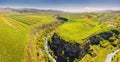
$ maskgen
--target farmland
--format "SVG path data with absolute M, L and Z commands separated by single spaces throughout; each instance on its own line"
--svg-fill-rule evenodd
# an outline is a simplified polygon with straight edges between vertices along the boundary
M 91 35 L 98 31 L 101 29 L 101 25 L 98 22 L 93 21 L 89 19 L 86 19 L 87 20 L 73 21 L 73 22 L 68 22 L 59 27 L 57 30 L 58 34 L 60 34 L 61 38 L 63 37 L 65 40 L 69 41 L 69 40 L 74 41 L 75 40 L 75 41 L 78 41 L 78 43 L 80 43 L 81 39 L 87 38 L 86 37 L 89 37 L 89 35 Z M 84 33 L 85 31 L 86 33 Z M 68 35 L 68 34 L 70 34 Z M 97 29 L 96 28 L 97 28 Z M 64 37 L 63 36 L 64 36 Z M 68 39 L 69 39 L 69 40 Z
M 50 38 L 48 38 L 48 50 L 53 58 L 56 58 L 54 59 L 58 62 L 60 62 L 62 58 L 63 62 L 70 62 L 68 61 L 74 62 L 72 61 L 79 62 L 104 62 L 106 58 L 107 55 L 113 51 L 119 49 L 120 45 L 120 33 L 119 29 L 120 25 L 120 14 L 119 12 L 117 13 L 112 12 L 108 13 L 60 13 L 58 17 L 60 17 L 63 19 L 59 19 L 52 16 L 57 14 L 53 13 L 44 13 L 22 12 L 24 13 L 16 12 L 11 13 L 7 12 L 9 13 L 0 13 L 0 62 L 53 62 L 51 58 L 47 54 L 45 49 L 46 45 L 45 46 L 46 37 L 50 36 Z M 120 53 L 118 53 L 113 60 L 113 62 L 120 59 L 118 59 Z
M 43 24 L 49 23 L 54 21 L 54 19 L 52 19 L 48 14 L 47 16 L 35 14 L 34 15 L 32 14 L 11 14 L 11 13 L 6 15 L 5 13 L 1 13 L 0 18 L 0 62 L 23 62 L 25 59 L 26 44 L 28 39 L 27 37 L 30 29 L 32 29 L 30 28 L 38 23 Z

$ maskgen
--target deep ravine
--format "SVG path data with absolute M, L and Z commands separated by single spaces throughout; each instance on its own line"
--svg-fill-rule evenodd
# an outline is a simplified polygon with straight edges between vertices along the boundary
M 116 47 L 117 44 L 115 44 L 113 45 L 112 41 L 110 39 L 111 37 L 116 36 L 115 38 L 119 38 L 118 37 L 119 32 L 116 30 L 110 30 L 112 31 L 103 32 L 92 36 L 88 38 L 87 38 L 89 42 L 87 42 L 83 44 L 79 44 L 74 42 L 75 43 L 70 43 L 60 38 L 57 33 L 53 33 L 55 34 L 51 37 L 51 41 L 50 43 L 48 39 L 48 43 L 47 43 L 50 48 L 53 52 L 54 54 L 57 58 L 55 58 L 56 62 L 72 62 L 76 61 L 76 58 L 78 62 L 79 61 L 87 54 L 88 54 L 92 57 L 95 57 L 96 55 L 97 54 L 92 54 L 92 52 L 95 52 L 91 49 L 90 48 L 89 50 L 90 46 L 95 45 L 100 45 L 101 48 L 106 48 L 106 46 L 102 46 L 100 43 L 100 41 L 104 40 L 108 40 L 113 47 Z M 111 62 L 112 58 L 115 56 L 118 51 L 119 50 L 117 50 L 113 52 L 109 54 L 108 54 L 107 58 L 104 59 L 106 59 L 105 62 Z M 115 41 L 115 39 L 112 40 Z M 51 54 L 49 57 L 51 56 L 52 58 Z M 85 41 L 84 39 L 83 41 Z
M 64 41 L 66 40 L 60 39 L 60 38 L 55 32 L 51 39 L 51 43 L 49 40 L 48 44 L 50 48 L 54 53 L 55 56 L 57 56 L 57 58 L 55 58 L 57 62 L 74 62 L 74 60 L 80 61 L 78 60 L 82 59 L 85 55 L 85 53 L 86 55 L 89 48 L 89 43 L 87 43 L 83 45 L 77 44 L 79 43 L 73 43 L 75 44 Z

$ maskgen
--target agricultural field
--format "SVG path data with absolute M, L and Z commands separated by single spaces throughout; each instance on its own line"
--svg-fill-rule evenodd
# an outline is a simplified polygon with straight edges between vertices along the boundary
M 120 62 L 120 0 L 0 0 L 0 62 Z
M 23 62 L 25 61 L 26 49 L 26 43 L 27 45 L 29 31 L 32 27 L 32 26 L 45 24 L 55 21 L 56 20 L 52 19 L 50 15 L 46 15 L 32 14 L 25 14 L 9 13 L 11 14 L 7 13 L 9 14 L 3 13 L 1 13 L 0 16 L 0 62 Z
M 61 58 L 63 61 L 64 62 L 70 62 L 68 61 L 75 62 L 105 62 L 107 55 L 112 52 L 118 49 L 119 49 L 120 45 L 120 23 L 120 13 L 116 13 L 112 12 L 110 13 L 84 13 L 80 14 L 74 13 L 60 13 L 60 15 L 55 18 L 55 17 L 52 16 L 57 14 L 53 13 L 53 14 L 44 13 L 46 14 L 36 13 L 0 13 L 0 62 L 52 62 L 55 60 L 56 62 L 60 62 Z M 112 61 L 114 62 L 119 61 L 119 53 L 117 53 L 115 57 L 114 57 Z M 47 41 L 46 42 L 47 37 L 49 37 Z M 47 42 L 48 42 L 48 44 L 44 44 Z M 45 49 L 46 47 L 47 49 L 47 50 Z
M 56 30 L 60 37 L 63 38 L 68 41 L 77 41 L 79 43 L 83 43 L 79 41 L 82 41 L 80 40 L 90 36 L 91 35 L 98 32 L 101 28 L 102 30 L 101 26 L 102 28 L 102 24 L 100 24 L 100 22 L 93 21 L 89 19 L 84 19 L 86 20 L 82 19 L 84 20 L 80 19 L 79 20 L 71 21 L 66 23 L 61 26 Z
M 99 15 L 93 14 L 86 14 L 88 15 L 84 14 L 74 14 L 69 16 L 67 15 L 63 16 L 69 19 L 69 21 L 60 26 L 56 31 L 60 37 L 67 41 L 77 41 L 78 43 L 82 43 L 82 41 L 81 40 L 86 38 L 92 35 L 102 32 L 110 30 L 111 29 L 107 26 L 109 25 L 106 25 L 97 19 L 94 19 L 98 16 L 100 15 L 98 14 Z M 91 18 L 88 18 L 89 15 Z

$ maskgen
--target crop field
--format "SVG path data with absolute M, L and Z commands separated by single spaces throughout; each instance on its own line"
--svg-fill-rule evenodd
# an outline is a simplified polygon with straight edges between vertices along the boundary
M 5 19 L 4 18 L 5 21 L 2 20 L 4 19 L 1 19 L 0 28 L 0 61 L 5 62 L 19 61 L 18 62 L 23 60 L 20 59 L 23 59 L 24 54 L 25 42 L 25 38 L 26 34 L 25 36 L 26 30 L 26 28 L 21 28 L 23 29 L 18 28 L 14 25 L 9 22 Z
M 39 15 L 35 15 L 37 14 L 32 15 L 28 14 L 7 14 L 9 15 L 2 13 L 2 15 L 0 15 L 0 62 L 24 62 L 25 56 L 25 47 L 27 40 L 27 38 L 26 38 L 29 31 L 32 26 L 38 24 L 42 24 L 49 23 L 54 21 L 55 20 L 50 17 L 52 16 L 46 15 L 47 16 Z

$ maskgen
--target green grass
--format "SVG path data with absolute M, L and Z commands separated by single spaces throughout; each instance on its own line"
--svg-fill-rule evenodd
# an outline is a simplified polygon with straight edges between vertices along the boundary
M 97 56 L 93 57 L 88 54 L 85 55 L 85 57 L 83 57 L 83 59 L 78 62 L 88 62 L 86 61 L 93 62 L 105 62 L 105 60 L 108 54 L 117 49 L 119 47 L 113 47 L 107 40 L 106 42 L 108 46 L 105 48 L 99 47 L 101 46 L 97 45 L 90 46 L 90 49 L 94 50 L 93 51 L 92 53 L 96 55 Z M 102 44 L 103 44 L 103 43 L 102 42 Z
M 33 41 L 32 42 L 33 49 L 34 51 L 30 53 L 33 54 L 34 58 L 38 60 L 39 62 L 39 57 L 41 58 L 40 60 L 44 62 L 45 60 L 49 60 L 46 53 L 45 54 L 44 47 L 44 38 L 41 38 L 45 36 L 42 34 L 46 34 L 47 33 L 43 31 L 48 29 L 46 29 L 38 31 L 36 35 L 35 36 L 31 36 L 30 31 L 32 29 L 34 30 L 35 27 L 38 27 L 44 24 L 48 24 L 55 21 L 55 19 L 50 16 L 52 15 L 46 14 L 48 15 L 38 14 L 30 14 L 26 13 L 22 14 L 10 13 L 1 13 L 0 16 L 0 62 L 24 62 L 26 54 L 26 46 L 29 41 Z M 96 34 L 102 32 L 111 30 L 110 29 L 110 28 L 102 22 L 97 21 L 99 20 L 93 19 L 88 19 L 85 14 L 62 14 L 63 17 L 67 17 L 69 20 L 69 21 L 63 24 L 56 29 L 56 32 L 60 37 L 61 38 L 69 42 L 75 43 L 73 42 L 81 43 L 81 44 L 85 42 L 81 39 L 89 38 L 88 37 Z M 104 62 L 106 55 L 112 51 L 118 48 L 119 47 L 113 47 L 108 41 L 105 42 L 105 46 L 107 43 L 108 47 L 104 48 L 100 47 L 100 45 L 94 45 L 89 47 L 95 51 L 92 52 L 97 54 L 97 56 L 95 57 L 91 57 L 91 56 L 87 54 L 80 62 L 87 62 L 89 60 L 95 62 L 95 60 L 99 60 L 96 62 Z M 39 46 L 37 44 L 37 47 L 41 47 L 40 51 L 36 49 L 36 42 L 39 42 L 37 41 L 41 41 Z M 94 17 L 98 16 L 100 14 L 86 14 L 88 15 L 90 15 Z M 42 55 L 38 57 L 36 54 L 36 52 L 38 52 Z M 119 21 L 120 17 L 117 18 Z M 103 44 L 104 46 L 104 42 L 100 44 Z M 40 34 L 42 35 L 37 35 Z M 4 21 L 3 19 L 4 17 Z M 36 30 L 37 32 L 37 29 Z
M 99 22 L 91 20 L 92 19 L 79 19 L 81 20 L 74 21 L 70 21 L 65 23 L 56 30 L 56 31 L 61 38 L 65 40 L 70 41 L 70 42 L 73 41 L 80 43 L 82 43 L 84 42 L 80 40 L 84 39 L 85 39 L 85 38 L 90 36 L 91 35 L 92 35 L 97 32 L 101 29 L 103 29 L 101 27 L 102 23 L 101 25 Z
M 81 40 L 84 39 L 89 38 L 91 36 L 96 35 L 103 32 L 107 32 L 111 30 L 111 29 L 118 30 L 118 28 L 114 27 L 110 27 L 109 24 L 105 24 L 104 21 L 107 22 L 111 22 L 112 24 L 117 23 L 112 20 L 112 22 L 110 21 L 106 21 L 106 18 L 105 20 L 101 22 L 96 19 L 89 19 L 85 17 L 82 16 L 84 15 L 78 15 L 78 17 L 75 17 L 71 15 L 70 16 L 68 15 L 65 16 L 68 17 L 70 20 L 59 27 L 56 31 L 58 35 L 59 35 L 62 40 L 63 38 L 66 42 L 70 42 L 72 43 L 76 42 L 81 44 L 85 44 L 83 43 L 87 41 Z M 93 50 L 92 53 L 93 54 L 97 55 L 94 57 L 90 56 L 90 54 L 86 54 L 79 62 L 104 62 L 108 54 L 115 50 L 119 48 L 119 44 L 115 44 L 118 46 L 116 47 L 115 47 L 107 40 L 101 40 L 99 45 L 91 45 L 89 50 Z M 116 62 L 117 58 L 120 56 L 119 53 L 118 54 L 113 60 L 113 62 Z M 101 14 L 95 15 L 91 14 L 95 17 L 100 15 Z M 106 17 L 110 16 L 105 14 L 103 14 L 107 16 Z M 113 43 L 115 43 L 116 41 L 116 40 L 115 39 Z M 100 45 L 104 46 L 106 47 L 101 47 Z M 119 20 L 119 18 L 118 16 L 115 17 L 118 17 L 117 19 Z M 95 26 L 90 26 L 91 24 Z M 118 62 L 119 62 L 119 59 L 118 60 Z M 119 42 L 118 40 L 117 43 L 118 42 Z M 80 17 L 81 16 L 83 17 Z M 103 17 L 104 19 L 104 16 Z
M 33 15 L 29 14 L 7 14 L 1 13 L 0 16 L 0 62 L 24 62 L 26 58 L 26 48 L 25 48 L 29 39 L 29 33 L 32 27 L 33 29 L 36 25 L 37 26 L 44 24 L 50 23 L 54 21 L 56 21 L 49 15 L 43 15 L 45 16 L 36 14 Z M 44 52 L 43 52 L 44 54 L 43 55 L 46 53 Z M 3 19 L 4 17 L 4 21 Z
M 8 16 L 11 18 L 16 20 L 17 21 L 24 23 L 28 25 L 32 25 L 40 22 L 46 22 L 52 21 L 56 20 L 50 17 L 52 16 L 48 15 L 38 15 L 34 14 L 34 15 L 29 14 L 25 15 L 27 14 L 23 14 L 19 15 L 14 15 Z
M 2 24 L 0 26 L 0 60 L 3 62 L 22 62 L 23 59 L 24 61 L 24 57 L 25 49 L 24 51 L 25 45 L 25 38 L 26 34 L 24 33 L 26 33 L 26 29 L 22 28 L 23 29 L 15 29 L 9 26 Z
M 119 62 L 120 61 L 119 56 L 120 58 L 120 52 L 118 52 L 113 59 L 112 62 Z

